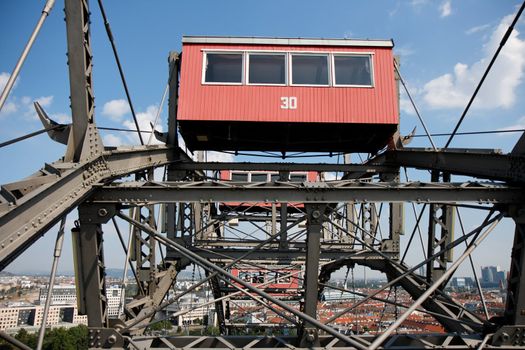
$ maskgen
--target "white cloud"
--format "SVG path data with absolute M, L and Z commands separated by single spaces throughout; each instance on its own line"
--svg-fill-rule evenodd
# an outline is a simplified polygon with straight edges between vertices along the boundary
M 398 1 L 393 9 L 388 12 L 389 17 L 392 17 L 398 13 L 400 6 L 400 2 Z
M 472 27 L 465 31 L 465 34 L 470 35 L 480 32 L 484 31 L 490 28 L 491 25 L 489 24 L 483 24 L 485 25 L 481 25 Z
M 38 102 L 43 108 L 48 107 L 52 104 L 54 96 L 42 96 L 38 98 L 34 99 L 28 96 L 23 96 L 20 100 L 20 107 L 24 112 L 24 116 L 34 120 L 38 120 L 38 116 L 34 107 L 33 102 Z
M 109 117 L 114 120 L 120 121 L 122 117 L 126 114 L 130 112 L 130 108 L 128 102 L 123 99 L 116 99 L 105 103 L 103 106 L 102 114 Z
M 4 89 L 10 76 L 10 74 L 6 72 L 1 72 L 0 75 L 0 92 L 3 92 Z
M 47 107 L 51 105 L 53 101 L 54 96 L 44 96 L 37 98 L 35 101 L 39 103 L 42 107 Z
M 515 124 L 505 127 L 497 129 L 503 131 L 508 130 L 525 129 L 525 116 L 520 117 L 518 120 Z M 500 133 L 502 134 L 497 134 L 501 136 L 507 135 L 510 135 L 510 133 Z
M 496 50 L 513 17 L 511 14 L 503 19 L 483 47 L 485 57 L 470 66 L 463 63 L 456 64 L 452 73 L 447 73 L 432 80 L 424 85 L 424 101 L 432 108 L 461 108 L 465 106 L 484 72 L 493 54 Z M 518 30 L 514 30 L 506 43 L 478 95 L 473 107 L 486 109 L 497 108 L 510 108 L 516 102 L 516 88 L 522 83 L 525 65 L 525 41 L 520 39 Z
M 112 146 L 117 147 L 122 145 L 123 143 L 122 139 L 119 137 L 115 135 L 111 134 L 105 134 L 103 138 L 103 144 L 106 146 Z
M 204 160 L 206 161 L 213 162 L 233 162 L 234 160 L 234 155 L 229 153 L 220 152 L 214 151 L 206 151 L 204 156 Z M 179 135 L 178 139 L 179 147 L 187 153 L 194 161 L 197 161 L 197 155 L 195 151 L 193 155 L 188 151 L 187 151 L 185 142 L 183 138 Z
M 429 1 L 427 0 L 411 0 L 410 5 L 414 7 L 416 7 L 424 5 Z
M 23 96 L 20 100 L 20 102 L 24 105 L 29 105 L 32 101 L 31 97 L 27 96 Z
M 146 112 L 141 112 L 136 114 L 139 127 L 141 131 L 141 135 L 143 140 L 145 144 L 147 144 L 151 133 L 147 132 L 152 130 L 150 124 L 153 124 L 155 120 L 158 111 L 158 107 L 154 105 L 147 106 Z M 136 130 L 135 124 L 133 120 L 126 120 L 122 123 L 125 127 L 131 130 Z M 134 144 L 140 144 L 139 138 L 137 133 L 131 133 L 128 137 L 130 141 Z M 152 135 L 150 144 L 162 144 Z M 162 132 L 162 125 L 157 125 L 156 130 Z
M 328 181 L 333 181 L 337 180 L 336 173 L 334 172 L 324 172 L 323 175 L 325 180 Z
M 446 0 L 444 1 L 443 1 L 439 8 L 440 12 L 440 17 L 442 17 L 442 18 L 450 16 L 452 12 L 451 1 L 452 0 Z
M 234 160 L 234 155 L 232 154 L 221 152 L 211 151 L 207 151 L 206 156 L 205 154 L 205 159 L 210 162 L 233 162 Z
M 415 52 L 415 51 L 412 47 L 408 46 L 405 46 L 401 47 L 396 47 L 395 50 L 395 54 L 396 54 L 402 57 L 405 57 L 413 55 Z
M 72 122 L 71 117 L 69 114 L 63 113 L 54 113 L 56 114 L 51 114 L 50 117 L 52 120 L 60 124 L 68 124 Z
M 1 111 L 0 112 L 0 118 L 3 117 L 4 117 L 17 111 L 18 109 L 18 107 L 15 102 L 9 101 L 5 103 Z
M 400 109 L 402 113 L 405 113 L 411 115 L 416 115 L 416 114 L 413 107 L 411 103 L 407 97 L 401 97 L 399 103 L 400 101 Z

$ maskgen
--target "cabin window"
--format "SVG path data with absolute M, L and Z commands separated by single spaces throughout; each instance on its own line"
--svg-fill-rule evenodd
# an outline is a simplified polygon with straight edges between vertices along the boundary
M 366 86 L 372 86 L 372 77 L 371 60 L 369 55 L 334 55 L 334 64 L 335 80 L 334 85 L 343 85 Z
M 231 180 L 233 181 L 248 182 L 248 173 L 240 173 L 232 172 L 231 175 Z
M 298 54 L 296 55 L 292 54 L 292 83 L 298 85 L 329 85 L 328 74 L 328 55 L 312 55 Z
M 270 173 L 270 177 L 272 182 L 281 181 L 281 177 L 280 174 L 276 173 L 272 173 L 271 175 Z
M 266 173 L 252 173 L 251 176 L 251 182 L 266 182 L 268 178 L 268 174 Z
M 207 53 L 206 56 L 205 77 L 204 82 L 209 83 L 242 83 L 243 61 L 243 54 L 239 53 Z
M 290 177 L 290 181 L 293 182 L 303 182 L 307 181 L 307 175 L 305 174 L 291 174 Z
M 275 84 L 282 85 L 286 84 L 285 59 L 285 54 L 257 54 L 249 53 L 249 77 L 248 82 L 251 84 Z

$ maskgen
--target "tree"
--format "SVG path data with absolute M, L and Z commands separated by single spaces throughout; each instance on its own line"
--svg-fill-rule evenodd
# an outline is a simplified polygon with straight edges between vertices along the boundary
M 149 326 L 148 329 L 152 331 L 158 331 L 166 329 L 166 330 L 170 330 L 174 327 L 173 326 L 169 320 L 164 320 L 157 322 Z
M 78 325 L 80 326 L 70 328 L 68 329 L 68 333 L 72 340 L 75 345 L 75 349 L 88 349 L 88 328 L 84 325 Z
M 37 344 L 37 335 L 34 333 L 29 333 L 23 328 L 19 330 L 19 331 L 15 336 L 16 339 L 32 348 L 36 348 Z
M 46 333 L 46 337 L 44 341 L 43 348 L 46 350 L 71 350 L 75 349 L 75 343 L 72 338 L 68 333 L 67 329 L 60 327 L 62 328 L 56 328 Z

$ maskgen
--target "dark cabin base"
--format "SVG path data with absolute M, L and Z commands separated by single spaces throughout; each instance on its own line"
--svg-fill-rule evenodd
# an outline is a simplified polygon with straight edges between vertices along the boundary
M 348 153 L 357 152 L 374 153 L 386 146 L 397 129 L 397 124 L 365 124 L 331 123 L 250 122 L 198 121 L 179 120 L 178 122 L 181 134 L 189 150 L 245 151 L 311 152 L 343 152 Z

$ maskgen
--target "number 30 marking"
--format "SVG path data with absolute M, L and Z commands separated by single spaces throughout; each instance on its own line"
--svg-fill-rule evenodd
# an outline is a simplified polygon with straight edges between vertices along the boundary
M 282 97 L 280 98 L 281 102 L 280 108 L 283 109 L 297 109 L 297 97 Z

